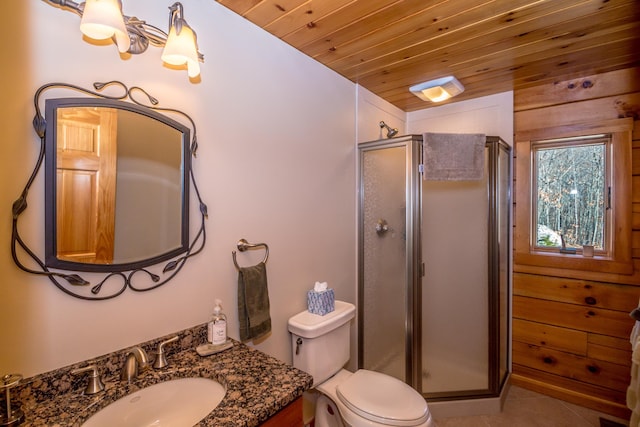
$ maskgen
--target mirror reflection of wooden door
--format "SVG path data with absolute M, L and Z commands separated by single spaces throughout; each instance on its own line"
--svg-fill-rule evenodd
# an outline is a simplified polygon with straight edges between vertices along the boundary
M 59 259 L 76 262 L 108 264 L 112 263 L 114 250 L 117 143 L 117 110 L 102 108 L 98 111 L 94 108 L 82 107 L 70 107 L 58 110 L 57 131 L 57 223 L 57 255 Z

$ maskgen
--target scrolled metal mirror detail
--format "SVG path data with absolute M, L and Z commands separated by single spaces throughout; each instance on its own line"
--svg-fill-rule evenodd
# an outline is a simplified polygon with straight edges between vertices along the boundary
M 172 279 L 188 259 L 201 251 L 206 241 L 205 222 L 208 210 L 200 197 L 191 166 L 191 156 L 195 157 L 197 146 L 195 122 L 180 110 L 158 107 L 158 101 L 139 87 L 127 88 L 122 82 L 94 83 L 95 91 L 62 83 L 47 84 L 37 90 L 34 100 L 36 112 L 33 125 L 41 140 L 40 153 L 33 172 L 20 197 L 13 204 L 12 256 L 17 266 L 27 272 L 46 276 L 65 293 L 81 299 L 100 300 L 114 298 L 129 288 L 135 291 L 146 291 L 157 288 Z M 44 161 L 45 165 L 45 261 L 41 260 L 19 235 L 18 222 L 20 215 L 27 207 L 27 194 Z M 189 215 L 190 187 L 199 201 L 200 225 L 194 239 L 189 239 Z M 46 91 L 53 88 L 81 92 L 84 96 L 76 98 L 54 98 L 45 100 L 45 117 L 40 113 L 41 98 Z M 106 273 L 93 284 L 76 272 Z M 21 261 L 19 254 L 25 253 L 41 270 L 29 267 Z M 98 92 L 113 86 L 122 90 L 119 95 L 111 96 Z M 142 93 L 150 105 L 138 102 L 133 93 Z M 161 277 L 152 271 L 166 261 Z M 183 119 L 190 127 L 162 113 Z

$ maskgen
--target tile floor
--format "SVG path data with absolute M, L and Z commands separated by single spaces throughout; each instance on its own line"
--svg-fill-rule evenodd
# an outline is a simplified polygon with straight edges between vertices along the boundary
M 502 413 L 493 415 L 483 415 L 477 416 L 436 419 L 437 427 L 601 427 L 600 417 L 628 426 L 628 421 L 620 419 L 531 391 L 519 387 L 511 386 Z

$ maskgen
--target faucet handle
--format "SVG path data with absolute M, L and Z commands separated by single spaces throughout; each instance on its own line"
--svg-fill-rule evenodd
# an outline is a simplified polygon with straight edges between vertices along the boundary
M 179 337 L 175 336 L 162 342 L 158 345 L 157 351 L 155 353 L 156 357 L 153 366 L 156 369 L 160 369 L 166 367 L 168 364 L 164 350 L 164 346 L 170 343 L 177 341 Z
M 89 381 L 85 390 L 84 393 L 88 395 L 92 395 L 104 390 L 104 385 L 101 380 L 98 369 L 96 365 L 90 365 L 83 368 L 76 369 L 71 371 L 71 374 L 78 375 L 87 372 L 92 372 L 89 376 Z

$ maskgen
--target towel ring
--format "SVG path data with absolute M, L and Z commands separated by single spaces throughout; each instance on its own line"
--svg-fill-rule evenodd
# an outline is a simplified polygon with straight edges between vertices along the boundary
M 261 263 L 266 264 L 269 256 L 269 249 L 267 243 L 250 243 L 245 239 L 240 239 L 237 243 L 237 247 L 239 251 L 243 252 L 247 250 L 252 248 L 263 247 L 265 248 L 265 256 Z M 236 257 L 236 251 L 232 251 L 232 256 L 234 264 L 237 269 L 242 268 L 238 265 Z

